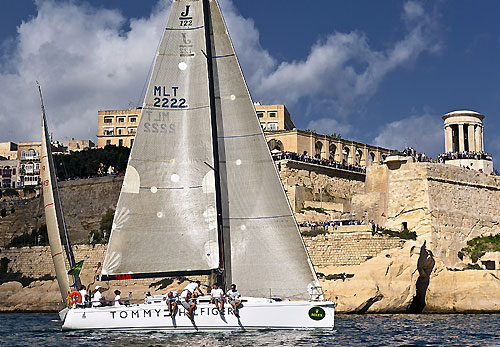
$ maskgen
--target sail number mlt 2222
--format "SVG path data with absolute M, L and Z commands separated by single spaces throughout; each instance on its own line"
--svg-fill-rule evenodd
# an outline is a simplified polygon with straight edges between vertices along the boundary
M 188 106 L 185 98 L 178 98 L 179 87 L 154 86 L 154 95 L 153 106 L 159 108 L 173 108 L 171 109 L 180 108 L 187 108 Z

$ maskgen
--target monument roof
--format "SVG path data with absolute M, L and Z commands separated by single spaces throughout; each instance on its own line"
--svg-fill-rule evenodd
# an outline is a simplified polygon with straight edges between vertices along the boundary
M 442 117 L 443 120 L 445 120 L 452 117 L 461 116 L 469 116 L 476 117 L 482 120 L 486 117 L 485 116 L 477 112 L 469 110 L 458 110 L 447 113 L 443 116 Z

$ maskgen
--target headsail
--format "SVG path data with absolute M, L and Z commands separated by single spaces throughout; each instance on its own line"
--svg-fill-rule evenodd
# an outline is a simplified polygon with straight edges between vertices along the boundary
M 230 233 L 231 278 L 233 282 L 237 283 L 239 290 L 247 295 L 267 297 L 270 293 L 274 296 L 290 298 L 309 298 L 308 288 L 311 284 L 317 286 L 318 282 L 300 235 L 290 207 L 274 165 L 243 76 L 217 1 L 211 1 L 211 26 L 213 30 L 213 45 L 218 121 L 219 153 L 221 164 L 221 178 L 227 200 L 223 204 L 223 211 L 225 234 Z
M 56 276 L 63 301 L 64 303 L 69 293 L 69 283 L 61 241 L 61 233 L 63 233 L 69 257 L 70 265 L 72 265 L 72 254 L 71 247 L 67 238 L 66 229 L 62 214 L 62 210 L 52 156 L 51 145 L 48 133 L 47 123 L 40 85 L 38 85 L 40 95 L 42 114 L 42 130 L 41 153 L 41 179 L 45 211 L 45 215 L 51 253 L 55 268 Z
M 206 49 L 202 3 L 198 0 L 173 2 L 169 19 L 157 55 L 145 99 L 140 120 L 116 210 L 110 241 L 102 272 L 105 275 L 127 274 L 132 273 L 161 274 L 167 272 L 201 272 L 219 268 L 216 214 L 214 167 L 208 87 L 207 62 L 203 53 Z

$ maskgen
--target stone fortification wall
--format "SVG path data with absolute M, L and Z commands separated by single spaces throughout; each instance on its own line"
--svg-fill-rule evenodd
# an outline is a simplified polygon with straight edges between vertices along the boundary
M 496 176 L 490 176 L 476 171 L 459 168 L 448 165 L 428 165 L 427 170 L 427 180 L 429 196 L 430 223 L 433 227 L 433 232 L 425 236 L 435 247 L 435 253 L 449 265 L 458 262 L 457 254 L 459 250 L 465 246 L 468 240 L 483 235 L 494 235 L 500 233 L 500 179 Z
M 8 272 L 19 272 L 27 277 L 38 278 L 47 275 L 55 276 L 54 266 L 52 260 L 49 246 L 35 246 L 33 247 L 11 248 L 6 249 L 4 248 L 0 249 L 0 258 L 5 258 L 9 259 L 8 268 Z M 72 246 L 76 261 L 85 260 L 83 271 L 88 272 L 91 268 L 93 270 L 100 267 L 105 255 L 106 245 L 97 244 L 93 246 L 87 245 L 78 245 Z M 68 262 L 66 260 L 66 266 L 69 270 Z
M 101 218 L 108 208 L 115 208 L 124 177 L 115 177 L 110 176 L 105 177 L 59 182 L 61 199 L 71 242 L 86 242 L 90 232 L 98 230 Z M 0 218 L 0 246 L 2 247 L 8 244 L 13 237 L 25 233 L 30 233 L 45 223 L 45 218 L 42 197 L 24 200 L 0 202 L 0 208 L 6 207 L 8 214 L 5 218 Z M 10 213 L 11 207 L 15 208 L 14 214 Z
M 293 210 L 297 213 L 307 206 L 317 206 L 314 202 L 319 203 L 324 202 L 323 209 L 333 208 L 336 210 L 329 210 L 330 214 L 329 218 L 341 218 L 344 213 L 350 210 L 350 202 L 353 195 L 364 191 L 364 183 L 365 175 L 360 173 L 317 165 L 288 160 L 284 160 L 277 163 L 280 176 Z
M 357 265 L 379 254 L 382 250 L 403 246 L 404 240 L 377 235 L 373 236 L 370 232 L 358 232 L 356 233 L 332 233 L 310 237 L 303 237 L 314 266 L 322 267 L 329 266 Z M 55 276 L 50 250 L 48 246 L 0 249 L 0 258 L 6 258 L 10 260 L 8 264 L 8 271 L 22 273 L 25 277 L 39 278 L 45 275 Z M 106 245 L 96 244 L 98 245 L 77 245 L 73 247 L 76 261 L 85 260 L 81 276 L 91 281 L 95 275 L 99 274 L 106 250 Z
M 405 241 L 398 238 L 393 238 L 385 236 L 373 235 L 369 232 L 358 232 L 354 233 L 332 233 L 319 235 L 315 237 L 305 237 L 304 240 L 312 262 L 315 267 L 319 268 L 329 266 L 345 266 L 358 265 L 376 256 L 384 250 L 400 247 L 404 245 Z
M 500 233 L 500 178 L 449 165 L 427 163 L 408 163 L 395 166 L 378 167 L 373 170 L 368 167 L 366 192 L 353 197 L 356 213 L 363 214 L 366 210 L 369 218 L 375 220 L 378 224 L 391 229 L 402 229 L 405 224 L 409 230 L 416 232 L 419 240 L 427 240 L 429 249 L 442 259 L 448 267 L 462 266 L 457 255 L 459 250 L 465 246 L 468 240 L 481 235 Z

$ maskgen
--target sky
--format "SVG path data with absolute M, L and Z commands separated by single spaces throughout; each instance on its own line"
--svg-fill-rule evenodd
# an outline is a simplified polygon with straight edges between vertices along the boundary
M 500 2 L 491 0 L 380 1 L 364 0 L 339 1 L 333 0 L 302 1 L 296 0 L 219 0 L 244 74 L 255 102 L 286 104 L 297 129 L 312 129 L 325 134 L 337 133 L 348 139 L 394 149 L 410 146 L 433 157 L 444 151 L 443 115 L 454 110 L 472 110 L 485 115 L 485 149 L 500 161 L 500 135 L 497 131 L 500 121 L 497 111 L 500 100 L 500 25 L 498 21 Z M 98 109 L 124 109 L 141 105 L 143 91 L 170 5 L 170 0 L 5 0 L 0 2 L 0 141 L 35 141 L 40 139 L 40 109 L 35 80 L 41 82 L 51 130 L 56 140 L 75 138 L 96 140 Z

